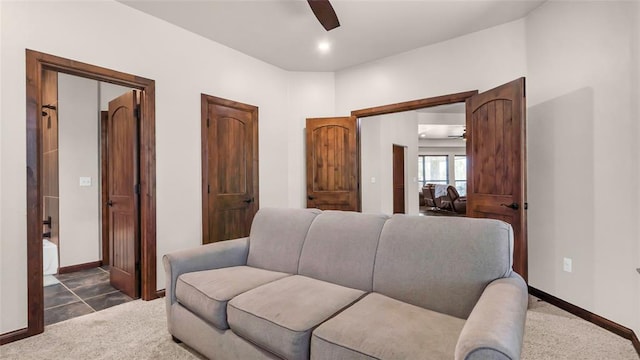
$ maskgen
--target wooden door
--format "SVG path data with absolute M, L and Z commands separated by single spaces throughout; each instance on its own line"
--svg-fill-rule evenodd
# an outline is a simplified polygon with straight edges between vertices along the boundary
M 467 143 L 468 166 L 467 215 L 473 217 L 500 219 L 511 224 L 514 230 L 515 241 L 514 248 L 514 270 L 528 280 L 526 201 L 526 153 L 525 134 L 526 124 L 525 79 L 521 78 L 491 90 L 473 96 L 466 101 L 467 122 L 466 126 L 468 138 Z
M 139 297 L 139 211 L 139 178 L 138 155 L 138 93 L 133 90 L 109 102 L 109 115 L 107 135 L 108 159 L 108 182 L 109 232 L 111 257 L 110 279 L 111 285 L 134 299 Z
M 108 162 L 108 141 L 107 137 L 108 131 L 108 127 L 109 111 L 100 111 L 100 157 L 101 183 L 100 187 L 101 193 L 101 227 L 102 249 L 102 258 L 101 260 L 103 265 L 111 265 L 110 254 L 110 231 L 108 198 L 109 198 L 109 185 L 108 177 L 109 173 Z
M 311 118 L 306 120 L 306 152 L 307 174 L 307 207 L 311 208 L 357 211 L 357 180 L 356 117 L 338 117 L 336 118 Z
M 392 149 L 393 165 L 393 214 L 397 213 L 404 214 L 406 209 L 405 202 L 405 147 L 394 144 Z
M 202 94 L 201 99 L 202 117 L 203 205 L 203 244 L 249 236 L 252 221 L 259 207 L 258 200 L 258 107 L 252 106 Z

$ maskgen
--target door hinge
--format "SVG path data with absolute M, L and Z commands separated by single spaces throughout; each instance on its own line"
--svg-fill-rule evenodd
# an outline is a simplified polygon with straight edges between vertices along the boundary
M 134 110 L 134 117 L 139 120 L 141 116 L 141 112 L 140 105 L 136 105 L 135 109 Z
M 139 183 L 134 186 L 134 190 L 135 194 L 139 194 L 138 195 L 140 194 L 141 187 Z
M 211 119 L 207 118 L 207 128 L 211 127 L 210 126 L 210 120 Z
M 211 188 L 210 183 L 207 187 L 207 192 L 210 193 Z

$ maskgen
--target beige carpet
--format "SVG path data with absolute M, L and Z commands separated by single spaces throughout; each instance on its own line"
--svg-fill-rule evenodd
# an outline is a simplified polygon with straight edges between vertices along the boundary
M 23 360 L 38 359 L 190 359 L 201 359 L 198 355 L 191 352 L 183 345 L 174 344 L 166 330 L 164 298 L 149 302 L 135 301 L 46 327 L 45 333 L 0 347 L 0 360 L 19 359 Z M 527 321 L 522 359 L 577 359 L 586 360 L 617 359 L 639 359 L 630 342 L 532 297 L 527 317 Z

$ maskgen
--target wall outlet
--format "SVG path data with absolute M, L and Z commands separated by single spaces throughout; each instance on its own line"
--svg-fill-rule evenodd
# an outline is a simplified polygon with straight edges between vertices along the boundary
M 572 259 L 570 258 L 563 258 L 563 271 L 571 273 L 572 271 Z
M 80 177 L 79 180 L 79 186 L 85 187 L 87 186 L 91 186 L 91 177 Z
M 371 177 L 371 183 L 374 184 L 376 183 L 376 178 L 375 177 Z

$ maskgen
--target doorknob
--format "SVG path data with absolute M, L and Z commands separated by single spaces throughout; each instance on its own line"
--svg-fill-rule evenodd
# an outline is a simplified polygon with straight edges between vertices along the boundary
M 308 197 L 308 200 L 313 200 L 316 198 L 314 196 L 308 195 L 307 199 Z
M 249 204 L 253 202 L 254 200 L 253 196 L 252 198 L 244 200 L 245 203 Z
M 510 208 L 514 210 L 518 210 L 519 208 L 519 207 L 518 203 L 514 203 L 516 202 L 513 203 L 509 205 L 505 204 L 500 204 L 500 206 L 502 206 Z
M 107 205 L 111 207 L 112 205 L 113 207 L 113 201 L 109 200 L 107 201 Z

